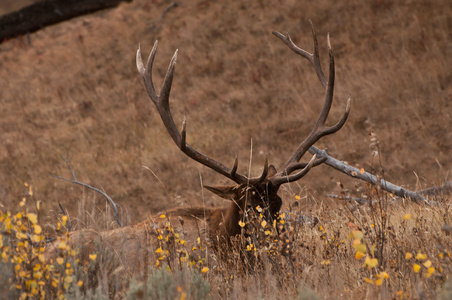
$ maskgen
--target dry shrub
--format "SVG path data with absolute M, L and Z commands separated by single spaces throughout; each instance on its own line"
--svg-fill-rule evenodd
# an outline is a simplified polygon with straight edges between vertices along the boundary
M 129 298 L 155 299 L 256 298 L 272 299 L 281 297 L 302 299 L 308 295 L 326 298 L 362 299 L 389 298 L 434 299 L 449 292 L 446 284 L 445 292 L 441 291 L 450 277 L 451 269 L 451 216 L 447 197 L 437 197 L 435 205 L 423 206 L 394 198 L 377 187 L 362 185 L 360 190 L 367 203 L 363 205 L 348 201 L 342 204 L 332 200 L 311 199 L 294 194 L 288 211 L 281 212 L 280 217 L 272 222 L 265 221 L 261 213 L 249 210 L 244 217 L 242 234 L 231 239 L 230 246 L 214 250 L 210 241 L 200 237 L 196 246 L 188 248 L 174 231 L 170 221 L 159 229 L 158 247 L 148 259 L 149 267 L 129 273 L 114 251 L 98 240 L 96 250 L 82 256 L 83 249 L 69 247 L 67 229 L 70 219 L 63 214 L 53 228 L 62 241 L 58 257 L 51 261 L 43 261 L 45 239 L 39 216 L 39 205 L 24 205 L 33 203 L 33 192 L 22 200 L 19 214 L 3 213 L 0 220 L 2 237 L 0 269 L 3 275 L 1 284 L 4 294 L 13 297 L 51 298 L 56 297 L 92 299 L 101 297 L 114 299 Z M 312 207 L 312 215 L 301 215 L 301 202 Z

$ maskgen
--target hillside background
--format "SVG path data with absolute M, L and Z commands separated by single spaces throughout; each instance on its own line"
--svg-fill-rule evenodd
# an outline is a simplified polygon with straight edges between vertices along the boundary
M 324 1 L 182 1 L 165 13 L 171 2 L 136 0 L 116 8 L 81 17 L 49 27 L 25 37 L 15 38 L 0 44 L 0 205 L 5 209 L 14 209 L 28 189 L 23 183 L 32 184 L 34 201 L 41 201 L 42 212 L 51 219 L 52 211 L 58 210 L 58 201 L 74 215 L 77 210 L 77 203 L 97 203 L 100 209 L 105 210 L 105 200 L 93 192 L 53 178 L 49 174 L 71 178 L 71 174 L 60 155 L 68 158 L 79 180 L 105 190 L 121 207 L 121 212 L 127 223 L 135 223 L 160 210 L 178 205 L 224 205 L 223 201 L 202 190 L 200 180 L 207 185 L 230 184 L 227 180 L 184 156 L 172 142 L 147 95 L 135 65 L 135 55 L 138 43 L 142 44 L 143 54 L 146 58 L 156 38 L 160 42 L 154 66 L 154 77 L 159 89 L 174 50 L 180 49 L 170 102 L 176 123 L 182 124 L 184 113 L 187 117 L 187 140 L 196 149 L 231 167 L 237 154 L 240 172 L 247 173 L 252 139 L 251 174 L 259 174 L 267 153 L 270 163 L 278 167 L 286 160 L 311 129 L 322 106 L 323 91 L 310 64 L 290 51 L 285 45 L 271 34 L 273 30 L 289 33 L 299 46 L 309 51 L 313 49 L 308 19 L 312 20 L 317 30 L 323 66 L 327 65 L 326 36 L 329 31 L 336 60 L 336 78 L 335 100 L 328 122 L 336 122 L 343 112 L 348 95 L 352 95 L 352 108 L 349 120 L 341 131 L 318 142 L 317 147 L 328 147 L 331 155 L 367 170 L 376 165 L 369 148 L 369 132 L 374 130 L 380 142 L 380 152 L 386 179 L 413 190 L 440 184 L 447 178 L 452 166 L 452 67 L 452 6 L 450 1 Z M 353 193 L 356 181 L 326 166 L 318 166 L 300 181 L 280 193 L 283 198 L 296 193 L 322 201 L 327 193 L 340 193 L 339 181 Z M 1 1 L 0 14 L 19 8 L 19 1 Z

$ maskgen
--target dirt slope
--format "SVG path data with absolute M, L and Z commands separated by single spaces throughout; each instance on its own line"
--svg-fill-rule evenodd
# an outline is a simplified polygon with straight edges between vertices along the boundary
M 32 4 L 39 1 L 40 0 L 2 0 L 0 4 L 0 15 L 2 15 L 10 13 Z
M 452 107 L 452 58 L 452 6 L 446 1 L 420 1 L 401 3 L 390 1 L 185 1 L 163 14 L 170 2 L 134 0 L 115 9 L 82 17 L 50 27 L 31 35 L 31 45 L 22 37 L 0 45 L 0 183 L 0 203 L 8 209 L 16 207 L 26 189 L 23 182 L 31 183 L 34 191 L 33 199 L 42 201 L 45 213 L 56 208 L 58 200 L 74 214 L 77 201 L 98 202 L 104 210 L 104 200 L 91 192 L 50 177 L 50 173 L 70 178 L 70 172 L 59 155 L 67 156 L 80 180 L 103 189 L 119 203 L 131 223 L 144 219 L 148 214 L 179 204 L 202 203 L 221 205 L 221 201 L 202 191 L 200 181 L 212 185 L 229 182 L 185 157 L 171 141 L 147 96 L 135 67 L 135 50 L 140 42 L 146 56 L 155 39 L 159 40 L 154 76 L 159 87 L 173 52 L 180 49 L 171 98 L 172 109 L 176 122 L 182 122 L 183 114 L 187 115 L 188 141 L 193 147 L 227 165 L 232 165 L 236 153 L 240 159 L 239 171 L 246 172 L 249 162 L 251 139 L 253 148 L 252 173 L 258 174 L 267 153 L 270 163 L 280 166 L 309 132 L 322 105 L 323 95 L 321 86 L 309 64 L 291 52 L 271 34 L 272 29 L 290 33 L 297 44 L 311 51 L 312 44 L 308 19 L 312 19 L 318 32 L 322 61 L 326 67 L 326 33 L 330 32 L 337 65 L 337 82 L 330 122 L 335 122 L 343 111 L 348 94 L 352 95 L 352 111 L 348 122 L 342 131 L 319 142 L 318 147 L 328 147 L 331 155 L 369 170 L 372 162 L 368 133 L 373 130 L 380 140 L 381 156 L 387 180 L 413 188 L 422 187 L 441 183 L 452 169 Z M 325 192 L 338 193 L 337 181 L 354 191 L 354 181 L 325 166 L 319 166 L 282 196 L 287 197 L 305 188 L 321 200 Z

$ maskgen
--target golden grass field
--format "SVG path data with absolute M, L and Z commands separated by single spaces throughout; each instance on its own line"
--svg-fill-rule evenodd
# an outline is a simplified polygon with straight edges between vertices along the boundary
M 313 47 L 308 19 L 312 20 L 317 30 L 323 66 L 327 65 L 326 36 L 329 31 L 336 62 L 335 100 L 329 120 L 334 123 L 342 114 L 349 94 L 353 97 L 350 117 L 341 131 L 320 141 L 316 146 L 329 149 L 331 155 L 354 166 L 378 173 L 393 183 L 415 190 L 442 184 L 448 178 L 452 165 L 452 68 L 452 6 L 449 1 L 290 1 L 186 1 L 164 13 L 170 2 L 135 0 L 119 7 L 70 20 L 29 35 L 16 38 L 0 44 L 0 183 L 0 210 L 16 212 L 23 195 L 40 204 L 39 219 L 44 229 L 57 222 L 58 202 L 69 212 L 77 228 L 114 226 L 111 211 L 103 198 L 92 191 L 52 178 L 49 174 L 71 178 L 71 173 L 60 156 L 67 157 L 79 180 L 103 190 L 120 206 L 120 216 L 125 224 L 135 224 L 164 209 L 197 204 L 220 206 L 225 202 L 202 190 L 201 185 L 229 184 L 227 180 L 189 159 L 173 144 L 146 93 L 135 65 L 135 54 L 139 42 L 146 56 L 155 40 L 160 40 L 154 67 L 154 77 L 159 88 L 174 50 L 180 49 L 170 101 L 176 123 L 187 117 L 187 141 L 196 149 L 231 167 L 238 154 L 239 172 L 259 174 L 266 155 L 277 168 L 287 159 L 312 128 L 323 102 L 323 90 L 309 63 L 294 54 L 270 32 L 290 33 L 295 43 L 311 52 Z M 318 216 L 323 227 L 301 227 L 294 254 L 295 270 L 285 279 L 285 266 L 263 275 L 258 271 L 236 280 L 224 281 L 229 270 L 222 265 L 215 271 L 203 275 L 210 284 L 210 297 L 259 298 L 301 297 L 300 285 L 325 299 L 422 299 L 439 297 L 450 274 L 450 258 L 445 262 L 441 256 L 449 257 L 451 239 L 441 227 L 450 222 L 449 196 L 438 197 L 439 206 L 427 207 L 392 201 L 390 196 L 323 165 L 312 170 L 302 181 L 290 185 L 280 192 L 286 209 L 298 194 L 302 213 Z M 384 247 L 379 257 L 379 271 L 362 265 L 365 258 L 357 261 L 349 236 L 353 230 L 364 232 L 367 247 Z M 326 194 L 344 193 L 359 197 L 364 194 L 384 202 L 384 206 L 360 208 L 356 211 L 343 202 L 326 198 Z M 372 130 L 378 136 L 381 164 L 371 155 L 369 134 Z M 429 259 L 415 258 L 425 271 L 417 273 L 412 270 L 413 260 L 404 259 L 407 252 L 427 255 Z M 367 283 L 365 279 L 373 278 L 385 271 L 390 275 L 383 285 Z M 427 259 L 434 264 L 436 273 L 428 277 Z M 0 5 L 0 14 L 8 10 Z

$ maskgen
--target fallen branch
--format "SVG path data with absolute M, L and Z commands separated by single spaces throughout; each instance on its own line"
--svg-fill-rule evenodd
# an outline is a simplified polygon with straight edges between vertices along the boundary
M 437 187 L 433 187 L 422 190 L 417 193 L 422 194 L 426 196 L 433 196 L 443 194 L 448 194 L 452 193 L 452 181 L 447 181 L 441 186 Z
M 108 196 L 105 192 L 101 191 L 101 190 L 79 181 L 78 181 L 74 172 L 67 159 L 61 156 L 61 157 L 66 163 L 72 174 L 73 178 L 73 180 L 68 179 L 50 174 L 48 175 L 50 176 L 61 180 L 80 185 L 95 191 L 99 193 L 105 197 L 110 203 L 114 211 L 114 217 L 116 221 L 119 225 L 120 227 L 124 227 L 123 226 L 118 217 L 118 214 L 117 205 L 113 200 L 112 198 Z
M 72 18 L 99 10 L 114 7 L 125 1 L 130 2 L 133 0 L 43 0 L 6 15 L 0 18 L 0 43 L 7 39 L 20 35 L 34 32 L 43 28 Z
M 408 190 L 385 180 L 381 179 L 376 176 L 364 171 L 364 172 L 354 167 L 348 165 L 343 162 L 332 157 L 327 152 L 327 150 L 321 150 L 311 145 L 309 152 L 312 154 L 316 154 L 318 158 L 327 158 L 324 163 L 352 177 L 360 179 L 370 183 L 373 185 L 378 185 L 384 190 L 402 198 L 409 198 L 418 203 L 427 203 L 427 200 L 421 195 L 431 195 L 438 194 L 442 192 L 448 192 L 452 191 L 452 181 L 447 181 L 443 186 L 430 188 L 422 191 L 417 192 Z

